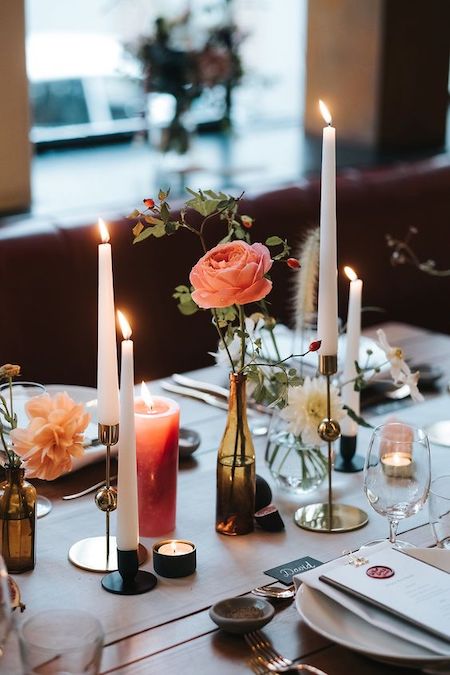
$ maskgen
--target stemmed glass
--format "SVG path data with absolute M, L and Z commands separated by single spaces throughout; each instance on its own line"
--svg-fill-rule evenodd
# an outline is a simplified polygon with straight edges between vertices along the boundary
M 381 425 L 373 431 L 366 458 L 364 470 L 364 489 L 369 503 L 376 512 L 388 518 L 390 531 L 388 540 L 399 548 L 412 546 L 406 542 L 402 542 L 396 539 L 399 521 L 418 512 L 427 500 L 430 486 L 430 452 L 428 438 L 423 430 L 404 423 L 393 422 Z
M 12 393 L 14 405 L 14 411 L 17 416 L 17 427 L 24 428 L 30 423 L 25 410 L 26 403 L 32 398 L 47 393 L 44 385 L 32 382 L 20 381 L 16 381 L 11 384 Z M 37 495 L 36 504 L 36 517 L 41 518 L 47 515 L 52 510 L 52 504 L 49 499 L 41 495 Z M 0 385 L 0 394 L 8 400 L 10 386 L 8 382 Z M 5 424 L 5 429 L 9 431 Z

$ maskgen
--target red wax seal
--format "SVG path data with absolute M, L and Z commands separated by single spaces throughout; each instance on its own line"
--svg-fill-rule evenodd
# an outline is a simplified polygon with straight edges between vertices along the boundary
M 376 579 L 384 579 L 391 578 L 395 573 L 393 569 L 389 567 L 385 566 L 372 566 L 366 570 L 366 574 L 370 577 Z

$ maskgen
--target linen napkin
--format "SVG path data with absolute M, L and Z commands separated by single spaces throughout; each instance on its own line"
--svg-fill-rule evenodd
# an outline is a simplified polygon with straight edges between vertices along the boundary
M 450 643 L 426 632 L 420 628 L 388 612 L 344 592 L 320 580 L 320 576 L 348 561 L 348 556 L 344 556 L 312 570 L 294 576 L 294 582 L 297 589 L 302 582 L 309 587 L 321 592 L 359 617 L 372 625 L 409 642 L 419 645 L 433 653 L 450 657 Z M 439 560 L 439 565 L 435 564 L 437 558 L 444 558 L 444 566 L 449 564 L 448 555 L 441 556 L 449 552 L 438 549 L 439 553 L 429 556 L 429 552 L 437 549 L 414 549 L 415 558 L 422 560 L 421 555 L 428 558 L 433 557 L 434 562 L 433 566 L 441 568 L 442 560 Z M 384 542 L 359 552 L 362 556 L 381 552 L 391 546 L 389 542 Z

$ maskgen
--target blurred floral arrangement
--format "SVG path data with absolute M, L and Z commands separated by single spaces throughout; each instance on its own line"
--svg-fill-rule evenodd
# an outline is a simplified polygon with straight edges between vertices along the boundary
M 239 82 L 243 74 L 239 48 L 244 36 L 230 19 L 215 26 L 201 30 L 191 26 L 192 13 L 188 11 L 179 17 L 171 20 L 162 17 L 156 18 L 154 30 L 151 34 L 142 36 L 136 44 L 126 46 L 128 50 L 140 62 L 144 78 L 145 93 L 157 92 L 171 94 L 175 100 L 175 112 L 167 131 L 162 137 L 160 150 L 164 152 L 171 150 L 181 153 L 186 152 L 189 146 L 189 135 L 183 123 L 183 116 L 190 108 L 193 101 L 201 95 L 204 90 L 222 84 L 225 89 L 225 114 L 223 120 L 224 125 L 230 124 L 231 91 Z
M 386 242 L 388 247 L 391 251 L 390 261 L 393 266 L 397 266 L 407 264 L 411 264 L 420 271 L 433 276 L 442 277 L 446 277 L 450 276 L 450 269 L 437 269 L 436 263 L 432 258 L 422 262 L 411 245 L 411 240 L 418 232 L 417 227 L 410 227 L 403 239 L 399 239 L 395 238 L 389 234 L 386 235 Z
M 81 457 L 84 453 L 84 432 L 90 420 L 90 415 L 85 412 L 83 404 L 76 404 L 64 391 L 53 396 L 46 394 L 34 397 L 27 402 L 25 410 L 31 422 L 26 429 L 17 428 L 17 415 L 14 410 L 14 399 L 12 389 L 13 378 L 20 376 L 20 365 L 6 364 L 0 367 L 0 381 L 7 382 L 9 393 L 8 400 L 0 394 L 0 435 L 6 465 L 12 468 L 18 468 L 24 463 L 27 477 L 53 480 L 72 469 L 72 457 Z M 6 439 L 8 430 L 11 442 Z

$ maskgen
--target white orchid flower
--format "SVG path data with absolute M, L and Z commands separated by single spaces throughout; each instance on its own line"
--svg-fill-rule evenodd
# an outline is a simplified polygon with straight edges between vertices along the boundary
M 378 340 L 378 344 L 385 354 L 390 364 L 390 371 L 395 385 L 397 384 L 403 383 L 402 377 L 411 375 L 411 371 L 404 359 L 404 355 L 403 350 L 399 347 L 391 346 L 387 340 L 386 335 L 382 329 L 378 329 L 377 332 Z
M 418 389 L 418 384 L 420 373 L 417 371 L 408 375 L 401 373 L 399 378 L 399 382 L 408 386 L 410 390 L 410 394 L 412 399 L 417 402 L 423 401 L 424 397 Z

